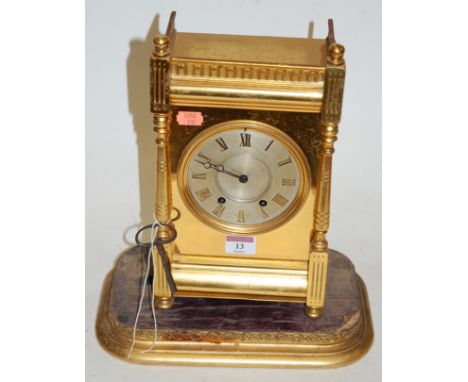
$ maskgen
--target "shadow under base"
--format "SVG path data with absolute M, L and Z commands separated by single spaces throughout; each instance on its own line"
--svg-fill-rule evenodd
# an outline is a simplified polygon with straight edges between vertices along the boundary
M 140 296 L 140 286 L 145 273 L 146 261 L 145 252 L 136 247 L 126 251 L 117 259 L 113 271 L 108 274 L 104 283 L 96 324 L 96 331 L 99 342 L 111 354 L 127 361 L 146 364 L 263 367 L 285 367 L 320 368 L 344 366 L 362 357 L 370 348 L 373 338 L 373 332 L 365 284 L 354 270 L 354 266 L 347 257 L 330 249 L 325 306 L 321 317 L 313 320 L 304 314 L 304 303 L 274 302 L 196 298 L 176 298 L 171 310 L 156 310 L 157 322 L 157 341 L 153 344 L 155 337 L 148 287 L 139 319 L 134 349 L 128 358 L 133 336 L 133 328 Z

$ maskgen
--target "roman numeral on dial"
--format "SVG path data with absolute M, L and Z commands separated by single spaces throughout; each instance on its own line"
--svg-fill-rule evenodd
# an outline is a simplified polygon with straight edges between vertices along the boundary
M 277 163 L 279 167 L 283 166 L 292 162 L 291 158 L 288 158 L 279 162 L 277 162 Z
M 241 147 L 251 147 L 251 134 L 245 133 L 241 133 Z
M 296 180 L 294 179 L 282 178 L 282 186 L 295 186 L 295 184 Z
M 274 140 L 271 140 L 264 150 L 264 151 L 268 151 L 268 150 L 270 147 L 274 142 Z
M 204 201 L 212 195 L 209 189 L 207 187 L 196 192 L 196 194 L 202 202 Z
M 221 149 L 221 151 L 224 151 L 228 149 L 228 147 L 223 138 L 218 138 L 214 140 L 220 145 Z
M 207 176 L 207 174 L 205 173 L 192 173 L 192 178 L 195 179 L 206 180 Z
M 217 217 L 221 217 L 222 216 L 225 209 L 225 206 L 223 205 L 219 205 L 213 210 L 213 214 L 217 216 Z
M 245 214 L 243 210 L 239 210 L 238 213 L 237 221 L 240 223 L 245 223 Z
M 272 202 L 273 201 L 282 207 L 288 202 L 288 199 L 282 195 L 278 193 L 272 198 Z
M 260 207 L 261 213 L 263 217 L 264 218 L 268 218 L 269 215 L 268 214 L 266 210 L 262 207 Z

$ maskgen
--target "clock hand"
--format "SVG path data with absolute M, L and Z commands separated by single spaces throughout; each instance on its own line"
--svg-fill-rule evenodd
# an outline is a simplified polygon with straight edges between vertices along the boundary
M 209 169 L 211 167 L 211 163 L 209 161 L 205 162 L 203 162 L 199 160 L 195 159 L 195 161 L 201 164 L 207 169 Z
M 225 170 L 223 165 L 217 165 L 211 164 L 211 167 L 215 169 L 216 171 L 221 172 L 228 175 L 238 178 L 240 178 L 240 176 L 233 173 L 227 170 Z
M 244 175 L 238 175 L 231 172 L 227 170 L 225 170 L 223 165 L 219 165 L 213 164 L 210 161 L 204 162 L 195 159 L 196 162 L 200 163 L 207 169 L 212 168 L 219 172 L 238 178 L 241 182 L 245 183 L 246 182 L 242 180 L 247 177 Z
M 244 174 L 240 175 L 235 174 L 229 171 L 225 170 L 223 165 L 216 165 L 209 163 L 210 167 L 215 169 L 216 171 L 221 172 L 228 175 L 235 177 L 242 183 L 246 183 L 248 180 L 248 176 Z

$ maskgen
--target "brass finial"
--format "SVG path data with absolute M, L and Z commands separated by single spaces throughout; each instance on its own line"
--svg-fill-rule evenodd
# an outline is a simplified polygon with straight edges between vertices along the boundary
M 343 60 L 345 50 L 344 46 L 340 44 L 335 43 L 330 46 L 328 50 L 328 61 L 333 64 L 336 65 L 342 65 L 344 62 L 344 58 Z
M 167 36 L 163 35 L 158 35 L 153 39 L 154 47 L 154 55 L 159 57 L 164 56 L 168 54 L 169 40 Z

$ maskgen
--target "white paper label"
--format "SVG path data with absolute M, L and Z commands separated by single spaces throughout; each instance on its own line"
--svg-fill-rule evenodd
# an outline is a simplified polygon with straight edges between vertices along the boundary
M 226 236 L 225 247 L 225 252 L 228 254 L 252 254 L 250 255 L 256 254 L 256 238 L 253 236 Z

